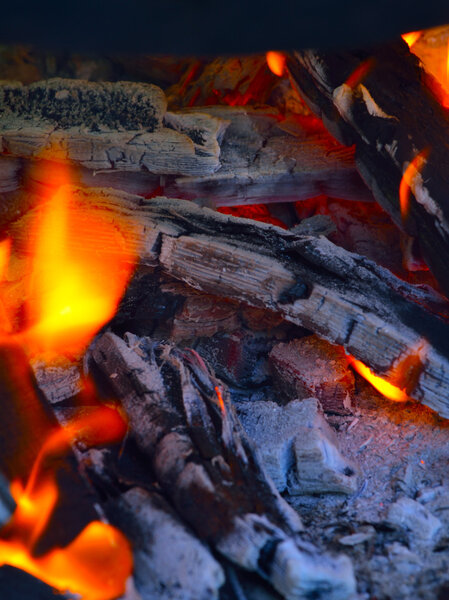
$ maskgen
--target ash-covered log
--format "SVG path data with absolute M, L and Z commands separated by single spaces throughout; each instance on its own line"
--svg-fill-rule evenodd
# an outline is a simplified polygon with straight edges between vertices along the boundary
M 276 312 L 286 320 L 306 328 L 333 343 L 341 345 L 351 354 L 415 399 L 429 406 L 445 417 L 449 416 L 447 393 L 449 386 L 449 324 L 437 314 L 446 310 L 447 303 L 435 293 L 404 282 L 366 258 L 338 247 L 322 236 L 304 235 L 294 229 L 289 231 L 271 225 L 221 214 L 206 208 L 200 208 L 187 201 L 156 198 L 148 200 L 110 190 L 73 188 L 69 190 L 80 207 L 84 204 L 98 208 L 103 218 L 117 225 L 135 249 L 141 264 L 151 268 L 159 268 L 165 273 L 201 291 Z M 9 229 L 17 247 L 26 251 L 30 234 L 29 222 L 38 216 L 31 211 Z M 94 252 L 99 243 L 113 247 L 119 240 L 93 238 L 85 240 L 85 248 L 90 246 Z
M 213 106 L 167 112 L 167 100 L 163 91 L 155 85 L 126 82 L 105 83 L 58 79 L 27 85 L 12 82 L 0 84 L 0 192 L 10 194 L 24 183 L 29 187 L 43 184 L 52 185 L 52 172 L 57 172 L 36 159 L 65 161 L 76 169 L 76 179 L 86 185 L 112 187 L 149 197 L 157 191 L 175 197 L 184 197 L 215 206 L 261 202 L 275 202 L 301 200 L 323 193 L 352 200 L 372 200 L 372 196 L 355 169 L 353 149 L 344 147 L 331 137 L 314 116 L 285 118 L 276 109 L 268 107 L 260 109 L 226 106 Z M 15 203 L 15 198 L 7 196 L 3 203 L 7 206 Z
M 116 395 L 121 398 L 129 420 L 131 434 L 146 457 L 159 485 L 173 504 L 177 512 L 194 530 L 200 539 L 212 545 L 218 553 L 236 564 L 265 578 L 288 600 L 304 600 L 311 597 L 336 600 L 345 600 L 356 590 L 350 561 L 344 556 L 334 557 L 319 555 L 314 547 L 301 540 L 302 525 L 298 516 L 280 496 L 258 459 L 252 444 L 245 434 L 224 387 L 209 371 L 205 363 L 194 350 L 183 350 L 129 334 L 122 339 L 112 333 L 106 333 L 93 344 L 91 355 L 95 364 L 108 379 Z
M 356 164 L 362 176 L 378 201 L 390 214 L 397 225 L 409 234 L 418 238 L 423 256 L 444 290 L 449 294 L 449 273 L 447 267 L 449 255 L 449 203 L 447 199 L 449 154 L 449 114 L 438 99 L 438 83 L 425 73 L 418 61 L 401 39 L 397 42 L 356 51 L 338 51 L 332 52 L 308 50 L 295 52 L 289 57 L 288 66 L 292 80 L 313 111 L 320 116 L 331 133 L 343 143 L 356 146 Z M 399 190 L 403 176 L 409 166 L 417 157 L 421 157 L 404 181 L 404 199 L 411 192 L 401 211 Z

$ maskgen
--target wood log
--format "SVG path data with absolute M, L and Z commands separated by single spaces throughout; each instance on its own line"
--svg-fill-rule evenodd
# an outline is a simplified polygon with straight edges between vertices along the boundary
M 166 196 L 192 199 L 201 204 L 212 206 L 224 206 L 274 202 L 299 201 L 322 194 L 350 200 L 371 201 L 373 197 L 354 168 L 353 149 L 343 147 L 328 135 L 321 123 L 313 117 L 291 116 L 285 119 L 274 109 L 256 109 L 249 107 L 214 106 L 196 109 L 216 118 L 222 119 L 230 123 L 223 136 L 220 158 L 221 168 L 213 173 L 199 177 L 177 177 L 166 181 L 163 191 Z
M 449 253 L 449 204 L 447 198 L 449 154 L 449 120 L 446 109 L 438 101 L 437 84 L 422 69 L 417 58 L 411 54 L 405 42 L 399 41 L 388 45 L 357 51 L 330 52 L 300 51 L 291 55 L 288 65 L 293 81 L 314 112 L 320 116 L 331 133 L 345 144 L 356 144 L 356 164 L 362 176 L 378 201 L 390 214 L 397 225 L 409 234 L 418 238 L 424 258 L 445 292 L 449 294 L 449 274 L 447 268 Z M 404 172 L 417 155 L 423 152 L 428 153 L 410 179 L 410 208 L 401 214 L 399 199 L 399 188 Z
M 303 600 L 312 596 L 344 600 L 355 591 L 351 563 L 344 557 L 319 556 L 313 547 L 301 541 L 299 534 L 303 527 L 298 516 L 280 496 L 267 476 L 237 418 L 225 387 L 212 376 L 204 362 L 195 351 L 178 349 L 129 334 L 124 339 L 107 332 L 92 346 L 91 355 L 96 365 L 109 380 L 112 388 L 121 401 L 129 419 L 130 430 L 140 449 L 147 456 L 158 483 L 174 505 L 178 514 L 192 527 L 200 538 L 213 546 L 221 555 L 247 570 L 256 572 L 269 581 L 285 598 Z
M 55 157 L 95 170 L 116 168 L 132 171 L 146 170 L 158 174 L 202 175 L 212 172 L 218 168 L 219 145 L 217 139 L 225 126 L 224 122 L 202 114 L 173 117 L 169 127 L 162 125 L 166 111 L 166 99 L 162 90 L 156 86 L 128 82 L 104 83 L 57 79 L 25 85 L 17 83 L 5 83 L 0 86 L 0 98 L 2 105 L 0 120 L 0 135 L 2 151 L 14 156 L 29 157 Z
M 276 312 L 286 320 L 306 328 L 332 343 L 343 345 L 346 350 L 380 375 L 407 392 L 409 396 L 427 405 L 445 417 L 449 417 L 447 394 L 449 387 L 449 324 L 438 315 L 447 311 L 447 302 L 431 290 L 406 283 L 366 258 L 338 247 L 322 236 L 304 235 L 259 222 L 224 215 L 206 208 L 199 208 L 191 202 L 161 198 L 148 200 L 110 190 L 86 190 L 74 187 L 69 190 L 81 208 L 84 203 L 97 208 L 104 219 L 109 219 L 125 239 L 86 239 L 83 246 L 95 249 L 100 243 L 114 251 L 114 245 L 126 239 L 133 245 L 142 264 L 155 268 L 201 291 Z M 30 220 L 36 217 L 36 208 L 11 227 L 10 232 L 17 247 L 26 250 L 29 244 Z
M 275 109 L 255 109 L 226 106 L 209 107 L 167 112 L 165 94 L 155 85 L 125 82 L 105 83 L 53 79 L 32 84 L 6 83 L 0 85 L 0 153 L 7 154 L 0 162 L 0 192 L 15 189 L 20 181 L 20 157 L 33 164 L 36 158 L 65 161 L 77 167 L 77 179 L 86 185 L 113 187 L 146 196 L 153 195 L 158 187 L 166 196 L 192 198 L 216 206 L 300 200 L 321 194 L 353 200 L 371 200 L 372 196 L 355 169 L 353 149 L 344 148 L 329 136 L 316 118 L 293 116 L 286 119 Z M 51 170 L 37 161 L 37 168 L 28 169 L 28 180 L 37 181 L 51 177 Z

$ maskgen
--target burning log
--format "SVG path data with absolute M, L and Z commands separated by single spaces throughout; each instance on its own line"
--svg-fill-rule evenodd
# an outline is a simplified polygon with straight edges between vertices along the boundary
M 148 458 L 158 483 L 174 505 L 178 514 L 190 524 L 201 539 L 211 544 L 221 555 L 247 570 L 256 572 L 269 581 L 287 599 L 304 599 L 312 596 L 344 600 L 355 591 L 351 565 L 344 557 L 331 558 L 317 555 L 315 549 L 301 541 L 299 534 L 302 528 L 298 515 L 284 502 L 265 473 L 240 425 L 226 391 L 210 373 L 201 358 L 192 350 L 181 350 L 128 334 L 125 340 L 107 332 L 94 344 L 91 353 L 96 366 L 108 377 L 113 390 L 121 399 L 129 419 L 132 434 L 141 450 Z
M 327 52 L 311 50 L 296 52 L 289 59 L 288 66 L 293 81 L 314 112 L 320 116 L 331 133 L 344 144 L 356 144 L 356 164 L 362 176 L 378 202 L 389 212 L 396 224 L 409 234 L 418 238 L 424 258 L 445 291 L 449 292 L 448 258 L 449 210 L 446 202 L 449 126 L 447 111 L 438 100 L 438 84 L 425 74 L 416 57 L 410 53 L 404 41 L 360 51 Z
M 440 303 L 438 296 L 398 279 L 387 270 L 360 256 L 336 246 L 322 236 L 305 235 L 262 223 L 221 214 L 186 201 L 157 198 L 148 200 L 109 190 L 85 190 L 78 188 L 67 188 L 79 206 L 87 205 L 93 207 L 110 223 L 119 222 L 123 232 L 125 219 L 129 224 L 127 232 L 142 264 L 155 268 L 201 291 L 277 312 L 286 320 L 304 327 L 330 342 L 344 346 L 346 350 L 396 386 L 405 390 L 407 395 L 429 406 L 445 417 L 449 416 L 447 397 L 449 370 L 448 325 L 436 314 Z M 26 249 L 29 242 L 29 221 L 35 216 L 32 211 L 10 228 L 18 248 Z M 101 243 L 111 248 L 111 240 L 96 235 L 87 236 L 82 246 L 93 250 Z
M 266 201 L 300 200 L 323 193 L 352 200 L 372 200 L 372 196 L 355 169 L 353 149 L 347 149 L 331 138 L 315 117 L 293 117 L 286 119 L 275 109 L 256 109 L 226 106 L 204 107 L 167 113 L 165 94 L 155 85 L 123 82 L 115 83 L 100 83 L 55 79 L 26 86 L 11 83 L 0 85 L 0 97 L 3 103 L 0 118 L 0 146 L 3 155 L 0 160 L 0 192 L 18 189 L 22 178 L 21 159 L 25 159 L 29 181 L 41 184 L 42 168 L 33 168 L 33 158 L 55 158 L 55 148 L 59 148 L 57 160 L 65 160 L 78 168 L 78 179 L 86 185 L 112 187 L 149 197 L 158 189 L 173 197 L 195 198 L 200 202 L 219 206 Z M 50 184 L 46 168 L 46 185 Z M 7 204 L 14 203 L 15 196 Z

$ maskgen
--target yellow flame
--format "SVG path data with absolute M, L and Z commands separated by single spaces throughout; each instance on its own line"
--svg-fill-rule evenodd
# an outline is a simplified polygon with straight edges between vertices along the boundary
M 267 51 L 266 54 L 266 58 L 267 64 L 272 73 L 280 77 L 284 75 L 285 67 L 286 60 L 285 55 L 280 52 L 274 51 Z
M 401 35 L 402 39 L 406 42 L 410 49 L 415 43 L 416 43 L 421 36 L 423 32 L 421 31 L 415 31 L 404 34 Z
M 409 400 L 409 398 L 404 391 L 395 386 L 376 375 L 362 362 L 352 357 L 349 357 L 350 365 L 363 377 L 378 391 L 387 398 L 394 401 L 401 402 Z

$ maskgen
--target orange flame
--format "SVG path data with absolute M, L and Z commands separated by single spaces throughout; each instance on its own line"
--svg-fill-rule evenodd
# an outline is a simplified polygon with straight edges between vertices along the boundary
M 402 39 L 406 42 L 410 49 L 415 43 L 416 43 L 421 36 L 423 32 L 421 31 L 415 31 L 404 34 L 401 35 Z
M 361 63 L 349 76 L 345 82 L 346 85 L 352 89 L 356 88 L 371 71 L 375 65 L 375 58 L 369 58 Z
M 70 196 L 69 187 L 63 186 L 56 191 L 44 209 L 37 226 L 29 304 L 32 326 L 26 336 L 28 342 L 47 351 L 60 352 L 69 348 L 74 351 L 83 349 L 98 330 L 113 316 L 131 274 L 134 258 L 128 249 L 113 245 L 118 233 L 112 225 L 99 217 L 98 212 L 91 208 L 76 206 Z M 98 247 L 93 249 L 91 240 L 98 240 Z M 91 241 L 85 248 L 85 239 Z
M 0 549 L 0 565 L 7 564 L 24 570 L 62 592 L 67 591 L 78 594 L 85 600 L 111 600 L 125 593 L 126 581 L 132 571 L 132 553 L 127 539 L 114 527 L 99 521 L 92 521 L 66 548 L 56 548 L 39 557 L 33 556 L 32 550 L 48 521 L 58 499 L 58 491 L 54 475 L 45 464 L 48 459 L 66 449 L 71 442 L 82 435 L 84 441 L 94 438 L 96 443 L 109 443 L 122 439 L 127 426 L 117 412 L 106 407 L 102 407 L 86 417 L 74 421 L 64 428 L 58 428 L 41 449 L 25 488 L 18 480 L 11 484 L 11 492 L 17 504 L 12 520 L 1 530 Z
M 366 365 L 353 357 L 348 357 L 349 363 L 352 367 L 374 387 L 378 391 L 388 399 L 399 402 L 403 402 L 410 399 L 404 391 L 374 374 L 372 372 Z
M 280 52 L 274 51 L 267 51 L 266 54 L 266 58 L 267 64 L 272 73 L 280 77 L 282 77 L 285 71 L 286 58 L 285 55 Z
M 409 164 L 405 170 L 402 177 L 399 188 L 399 194 L 400 210 L 403 222 L 408 218 L 410 207 L 410 196 L 411 190 L 414 180 L 421 171 L 429 155 L 429 149 L 425 149 L 417 155 Z
M 217 386 L 216 385 L 215 390 L 216 394 L 218 399 L 220 410 L 223 416 L 224 415 L 226 414 L 226 408 L 221 392 L 220 388 Z

